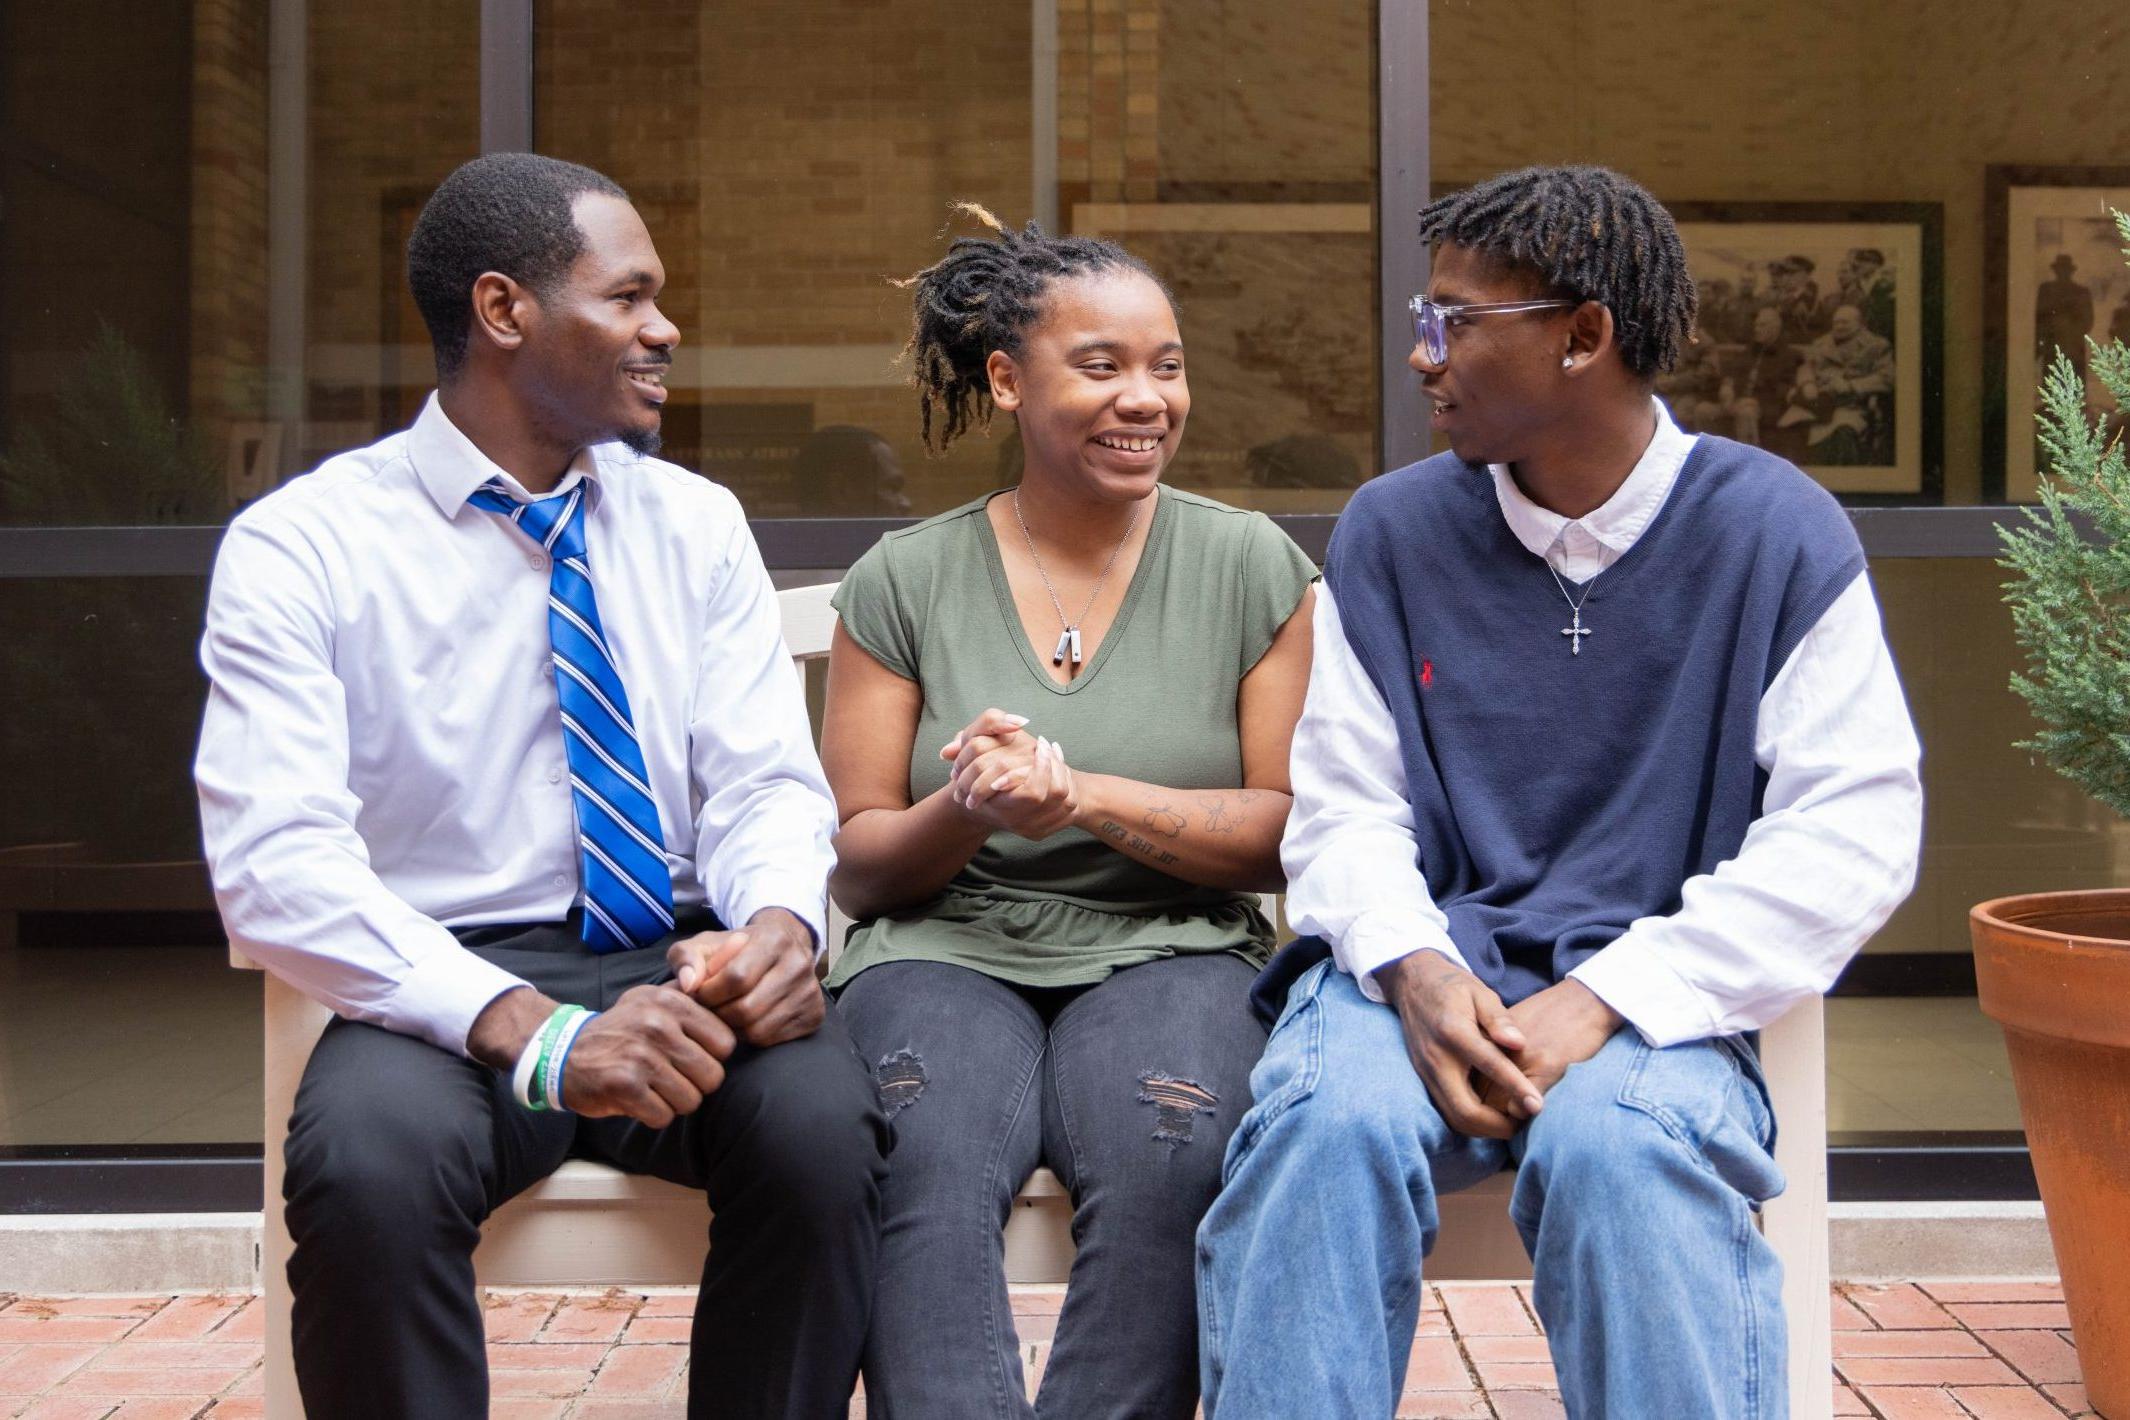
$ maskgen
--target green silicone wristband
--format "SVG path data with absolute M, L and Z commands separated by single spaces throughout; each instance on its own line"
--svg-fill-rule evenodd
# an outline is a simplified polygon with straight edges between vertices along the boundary
M 535 1038 L 536 1062 L 528 1088 L 528 1097 L 534 1110 L 545 1111 L 555 1107 L 547 1098 L 545 1087 L 550 1054 L 563 1025 L 574 1011 L 582 1008 L 565 1005 L 558 1008 L 541 1027 Z

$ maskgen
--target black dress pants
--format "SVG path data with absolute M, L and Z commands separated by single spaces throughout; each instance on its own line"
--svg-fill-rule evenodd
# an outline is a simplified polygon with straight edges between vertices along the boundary
M 300 1388 L 310 1420 L 476 1420 L 488 1412 L 484 1327 L 471 1260 L 483 1219 L 572 1156 L 706 1190 L 714 1221 L 693 1325 L 688 1416 L 744 1420 L 845 1415 L 869 1322 L 889 1136 L 872 1079 L 833 1008 L 815 1035 L 764 1050 L 742 1044 L 726 1064 L 726 1081 L 695 1113 L 659 1130 L 628 1120 L 528 1112 L 512 1100 L 507 1075 L 409 1037 L 339 1018 L 330 1023 L 311 1058 L 297 1096 L 286 1148 L 285 1210 L 292 1238 L 293 1341 Z M 461 932 L 465 945 L 559 1000 L 604 1009 L 630 987 L 667 979 L 664 946 L 594 956 L 568 923 Z

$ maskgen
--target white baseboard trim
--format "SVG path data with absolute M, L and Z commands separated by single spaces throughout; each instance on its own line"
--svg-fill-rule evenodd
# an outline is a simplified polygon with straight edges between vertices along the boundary
M 258 1286 L 261 1219 L 256 1213 L 197 1213 L 133 1215 L 0 1215 L 0 1293 L 134 1293 L 253 1290 Z M 1845 1282 L 1915 1279 L 2046 1277 L 2057 1271 L 2039 1203 L 1850 1203 L 1831 1206 L 1832 1276 Z

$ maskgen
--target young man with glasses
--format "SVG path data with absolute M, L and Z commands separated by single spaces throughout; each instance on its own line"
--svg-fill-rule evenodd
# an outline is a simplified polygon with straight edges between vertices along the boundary
M 1208 1416 L 1390 1415 L 1402 1390 L 1440 1194 L 1515 1168 L 1512 1215 L 1535 1262 L 1535 1300 L 1571 1416 L 1784 1417 L 1788 1412 L 1779 1264 L 1752 1224 L 1752 1209 L 1781 1190 L 1767 1099 L 1747 1036 L 1832 979 L 1912 886 L 1920 827 L 1919 753 L 1853 530 L 1834 500 L 1789 463 L 1739 443 L 1681 432 L 1651 391 L 1693 330 L 1696 295 L 1672 219 L 1643 188 L 1600 168 L 1512 172 L 1428 207 L 1420 235 L 1437 247 L 1428 293 L 1415 299 L 1415 370 L 1451 451 L 1365 485 L 1339 520 L 1316 609 L 1316 661 L 1291 763 L 1296 802 L 1283 843 L 1290 918 L 1303 934 L 1259 979 L 1259 1005 L 1278 1020 L 1226 1162 L 1226 1189 L 1200 1231 L 1204 1398 Z

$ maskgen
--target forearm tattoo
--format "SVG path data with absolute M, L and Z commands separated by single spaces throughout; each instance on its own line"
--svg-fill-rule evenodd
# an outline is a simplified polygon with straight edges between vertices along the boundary
M 1142 826 L 1153 832 L 1171 839 L 1179 838 L 1188 821 L 1185 816 L 1165 803 L 1158 803 L 1150 806 L 1142 819 Z
M 1105 819 L 1099 827 L 1102 835 L 1145 856 L 1152 862 L 1164 867 L 1179 862 L 1178 855 L 1160 848 L 1155 844 L 1114 821 Z
M 1262 791 L 1251 789 L 1238 789 L 1230 796 L 1213 797 L 1205 801 L 1207 831 L 1231 835 L 1247 820 L 1249 806 L 1264 796 Z

